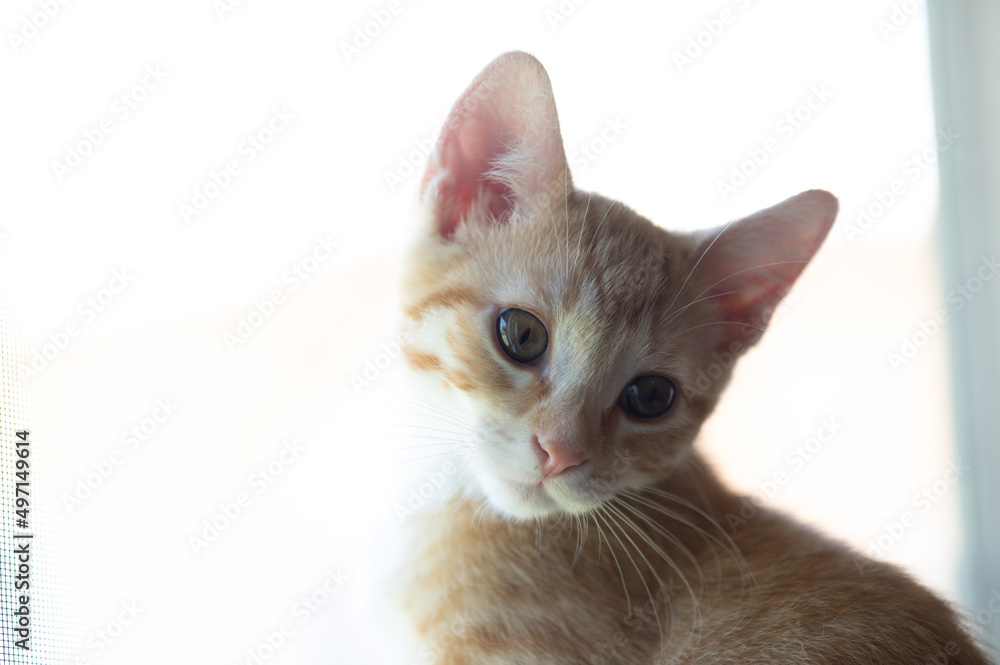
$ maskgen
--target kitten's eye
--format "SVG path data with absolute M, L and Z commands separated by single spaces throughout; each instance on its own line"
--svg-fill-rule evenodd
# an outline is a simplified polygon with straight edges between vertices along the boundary
M 636 378 L 625 387 L 621 393 L 618 402 L 619 406 L 629 414 L 642 419 L 649 419 L 657 417 L 665 413 L 670 409 L 675 397 L 675 387 L 672 381 L 665 377 L 657 375 L 645 375 Z
M 501 346 L 508 356 L 519 363 L 529 363 L 540 357 L 546 351 L 548 340 L 548 333 L 542 322 L 534 315 L 526 311 L 514 308 L 509 308 L 501 311 L 497 321 L 497 334 Z

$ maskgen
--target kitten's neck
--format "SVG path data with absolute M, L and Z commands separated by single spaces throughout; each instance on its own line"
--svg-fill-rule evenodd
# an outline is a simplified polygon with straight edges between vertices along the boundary
M 456 580 L 440 592 L 447 612 L 482 611 L 478 597 L 502 597 L 518 586 L 516 580 L 529 575 L 529 571 L 545 571 L 538 593 L 544 588 L 584 604 L 591 596 L 603 598 L 602 610 L 619 619 L 633 616 L 632 599 L 659 622 L 669 612 L 678 636 L 694 629 L 703 594 L 732 580 L 733 594 L 725 602 L 736 602 L 743 590 L 738 586 L 747 580 L 747 563 L 727 529 L 726 515 L 738 509 L 738 498 L 722 484 L 701 457 L 692 454 L 669 477 L 649 487 L 622 494 L 586 515 L 558 515 L 532 521 L 514 521 L 495 512 L 484 499 L 454 499 L 434 514 L 425 515 L 417 527 L 420 537 L 410 556 L 421 564 L 408 571 L 415 589 L 439 588 L 443 580 Z M 425 600 L 419 593 L 403 598 L 404 605 L 418 609 Z M 468 591 L 475 584 L 476 594 Z
M 581 548 L 601 549 L 601 540 L 613 550 L 622 547 L 647 556 L 651 560 L 662 560 L 663 553 L 676 560 L 685 559 L 696 568 L 707 559 L 730 558 L 741 559 L 734 543 L 733 519 L 741 510 L 740 498 L 724 485 L 701 455 L 691 451 L 670 476 L 641 489 L 624 492 L 600 508 L 588 514 L 570 517 L 560 514 L 532 521 L 513 521 L 495 511 L 484 498 L 474 499 L 441 511 L 439 516 L 453 522 L 467 522 L 461 526 L 454 524 L 448 528 L 453 531 L 465 531 L 465 539 L 489 542 L 499 533 L 518 542 L 518 547 L 523 551 L 534 549 L 569 562 L 579 558 Z

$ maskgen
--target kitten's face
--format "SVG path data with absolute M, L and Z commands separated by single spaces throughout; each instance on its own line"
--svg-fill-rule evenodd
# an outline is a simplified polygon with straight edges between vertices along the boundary
M 447 243 L 431 242 L 416 249 L 407 284 L 426 286 L 409 301 L 418 325 L 410 359 L 440 377 L 463 408 L 474 414 L 477 432 L 466 465 L 496 508 L 520 518 L 558 511 L 580 513 L 597 507 L 617 493 L 664 476 L 685 452 L 713 400 L 685 391 L 694 379 L 691 360 L 701 354 L 689 309 L 675 314 L 687 301 L 672 302 L 691 265 L 693 240 L 670 236 L 623 206 L 601 197 L 578 193 L 561 202 L 563 209 L 512 215 L 508 222 L 459 233 Z
M 441 138 L 423 186 L 429 232 L 413 247 L 404 280 L 404 302 L 413 340 L 405 351 L 412 367 L 445 385 L 454 407 L 473 420 L 473 445 L 463 461 L 467 474 L 498 511 L 517 518 L 588 512 L 620 493 L 668 477 L 687 451 L 729 377 L 733 359 L 755 340 L 768 310 L 781 297 L 825 234 L 836 207 L 829 194 L 809 192 L 720 233 L 670 234 L 619 203 L 572 189 L 547 79 L 537 62 L 523 54 L 502 58 L 485 70 L 462 99 Z M 770 232 L 801 228 L 782 246 L 796 257 L 776 256 Z M 829 217 L 824 227 L 806 217 Z M 474 109 L 467 104 L 479 92 Z

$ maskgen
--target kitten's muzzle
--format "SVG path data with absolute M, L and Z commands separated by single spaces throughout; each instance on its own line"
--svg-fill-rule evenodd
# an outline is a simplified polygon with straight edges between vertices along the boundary
M 558 437 L 544 434 L 540 437 L 532 436 L 532 443 L 541 463 L 543 479 L 557 476 L 569 469 L 582 465 L 587 459 L 586 452 L 569 444 Z

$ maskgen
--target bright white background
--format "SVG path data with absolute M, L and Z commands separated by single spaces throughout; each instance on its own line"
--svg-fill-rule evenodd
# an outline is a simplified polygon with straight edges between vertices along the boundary
M 887 358 L 946 302 L 937 282 L 934 231 L 938 176 L 908 162 L 935 143 L 924 15 L 917 13 L 886 34 L 894 3 L 855 0 L 823 5 L 782 0 L 700 3 L 589 2 L 480 4 L 426 0 L 407 2 L 350 58 L 343 50 L 389 3 L 243 2 L 228 12 L 212 0 L 152 4 L 105 0 L 63 5 L 33 36 L 15 44 L 45 3 L 16 0 L 1 14 L 0 87 L 3 91 L 0 176 L 0 287 L 9 323 L 35 336 L 23 347 L 28 363 L 49 337 L 75 323 L 81 331 L 34 376 L 3 387 L 26 398 L 43 442 L 44 521 L 49 528 L 51 588 L 67 601 L 46 600 L 55 664 L 85 657 L 137 662 L 241 663 L 291 616 L 298 598 L 318 588 L 328 570 L 348 572 L 352 580 L 303 623 L 266 662 L 378 662 L 373 638 L 366 637 L 363 543 L 371 524 L 390 515 L 392 470 L 365 452 L 364 426 L 349 428 L 338 414 L 355 409 L 350 381 L 393 335 L 395 254 L 411 232 L 415 189 L 424 161 L 419 146 L 434 135 L 453 101 L 482 66 L 504 50 L 526 49 L 543 61 L 553 82 L 566 146 L 577 166 L 588 145 L 595 156 L 573 172 L 577 186 L 619 198 L 668 229 L 714 226 L 816 186 L 838 194 L 843 211 L 830 239 L 757 350 L 747 357 L 702 442 L 725 476 L 747 492 L 763 492 L 781 471 L 786 479 L 767 500 L 866 550 L 881 541 L 879 557 L 901 563 L 938 591 L 957 600 L 958 491 L 944 479 L 952 456 L 944 334 L 938 331 L 901 367 Z M 206 551 L 195 554 L 189 539 L 251 483 L 256 469 L 279 458 L 283 440 L 295 436 L 306 447 Z M 285 297 L 248 340 L 231 351 L 224 339 L 276 288 Z M 721 196 L 717 185 L 771 138 L 778 148 L 730 197 Z M 120 438 L 167 398 L 179 406 L 139 447 L 128 451 Z M 826 417 L 844 426 L 807 464 L 791 469 L 786 455 L 815 435 Z M 241 171 L 187 222 L 180 210 L 232 159 Z M 99 655 L 91 638 L 115 622 L 121 603 L 135 601 L 146 611 Z M 124 459 L 81 505 L 69 510 L 64 499 L 117 450 Z M 898 178 L 904 187 L 870 228 L 856 235 L 847 228 Z M 295 118 L 250 160 L 243 141 L 266 127 L 276 108 Z M 88 305 L 122 268 L 133 279 L 91 318 Z M 71 149 L 90 152 L 68 175 L 55 173 Z M 316 260 L 317 237 L 339 244 L 333 257 Z M 148 67 L 166 73 L 163 81 L 138 94 Z M 91 150 L 83 144 L 107 118 L 113 127 Z M 913 496 L 934 486 L 936 503 L 925 512 Z M 812 111 L 798 109 L 820 88 L 830 95 Z M 609 145 L 597 140 L 609 121 L 622 128 Z M 318 266 L 298 287 L 287 271 Z M 799 127 L 790 135 L 779 122 L 799 110 Z M 915 518 L 899 537 L 888 535 L 907 512 Z M 121 118 L 121 94 L 133 94 L 136 107 Z

